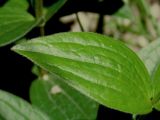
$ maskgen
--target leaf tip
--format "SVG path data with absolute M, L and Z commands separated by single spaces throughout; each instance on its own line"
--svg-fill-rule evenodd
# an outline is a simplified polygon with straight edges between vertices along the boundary
M 18 44 L 18 45 L 13 46 L 11 49 L 12 51 L 16 52 L 21 49 L 21 45 Z

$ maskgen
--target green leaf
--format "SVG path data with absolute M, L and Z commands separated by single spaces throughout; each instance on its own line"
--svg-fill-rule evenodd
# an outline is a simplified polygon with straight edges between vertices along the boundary
M 153 79 L 152 77 L 153 81 L 152 79 L 153 91 L 153 101 L 152 99 L 154 107 L 159 110 L 160 110 L 160 65 L 158 65 L 156 70 L 155 71 L 153 75 Z
M 19 39 L 25 35 L 27 33 L 34 27 L 38 24 L 37 23 L 33 17 L 33 16 L 28 13 L 27 11 L 28 5 L 26 1 L 24 0 L 10 0 L 6 5 L 1 8 L 0 9 L 0 46 L 3 46 L 13 42 Z
M 54 73 L 61 77 L 70 85 L 84 94 L 90 97 L 100 103 L 114 109 L 129 113 L 138 114 L 144 114 L 150 112 L 152 109 L 151 100 L 151 93 L 150 78 L 148 73 L 144 65 L 137 55 L 123 44 L 120 42 L 108 37 L 103 36 L 98 34 L 92 33 L 74 32 L 76 33 L 62 33 L 50 36 L 38 38 L 28 42 L 16 46 L 12 49 L 20 54 L 25 56 L 40 66 L 52 73 Z
M 153 94 L 152 101 L 153 105 L 156 109 L 160 110 L 160 100 L 159 102 L 160 98 L 160 41 L 159 39 L 155 41 L 154 41 L 146 47 L 141 50 L 138 54 L 145 64 L 150 74 L 152 81 L 151 81 Z
M 58 0 L 58 1 L 53 4 L 53 5 L 48 8 L 47 7 L 47 11 L 45 15 L 45 21 L 48 21 L 60 8 L 68 1 L 66 0 Z
M 118 10 L 119 11 L 115 13 L 114 16 L 117 17 L 125 19 L 133 20 L 134 18 L 134 17 L 131 10 L 130 6 L 127 4 L 126 3 L 123 7 Z
M 132 2 L 136 4 L 136 7 L 137 5 L 140 11 L 140 14 L 144 17 L 148 16 L 149 14 L 150 16 L 150 7 L 148 3 L 148 1 L 144 0 L 130 0 L 130 2 Z
M 6 7 L 10 8 L 9 7 L 13 9 L 11 10 L 16 10 L 14 9 L 21 10 L 27 10 L 27 9 L 29 6 L 27 0 L 8 0 L 10 1 L 6 3 L 5 6 Z M 15 7 L 15 5 L 17 6 L 19 7 Z
M 159 64 L 160 62 L 160 40 L 157 40 L 153 42 L 146 47 L 144 48 L 139 52 L 138 53 L 139 56 L 145 64 L 150 74 L 151 77 L 152 75 Z
M 5 120 L 1 115 L 0 116 L 0 120 Z
M 36 108 L 31 106 L 30 104 L 23 100 L 7 92 L 0 90 L 0 116 L 6 120 L 49 120 L 49 119 L 46 115 Z
M 47 75 L 44 75 L 45 79 L 46 80 L 40 79 L 39 79 L 33 82 L 30 90 L 31 102 L 35 105 L 42 110 L 47 113 L 50 118 L 57 120 L 95 120 L 96 118 L 98 106 L 99 105 L 88 98 L 76 91 L 72 88 L 65 84 L 59 79 L 51 77 Z

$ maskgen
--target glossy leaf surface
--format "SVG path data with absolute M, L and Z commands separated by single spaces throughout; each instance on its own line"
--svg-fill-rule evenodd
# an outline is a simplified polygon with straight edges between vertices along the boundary
M 119 110 L 125 112 L 137 114 L 144 114 L 150 112 L 152 108 L 151 101 L 151 91 L 150 80 L 149 75 L 145 67 L 137 55 L 124 45 L 120 42 L 108 37 L 93 33 L 83 33 L 63 33 L 45 37 L 35 39 L 25 43 L 16 46 L 12 49 L 30 59 L 35 63 L 52 73 L 54 73 L 61 77 L 70 85 L 84 94 L 90 97 L 98 102 L 111 108 Z
M 22 37 L 34 27 L 36 23 L 35 20 L 32 15 L 31 15 L 27 12 L 28 4 L 26 0 L 9 0 L 4 6 L 0 8 L 0 46 L 3 46 L 15 41 L 21 38 Z
M 30 104 L 23 100 L 7 92 L 5 92 L 1 90 L 0 91 L 0 114 L 1 118 L 0 119 L 9 120 L 50 120 L 46 115 L 36 108 L 32 107 Z
M 45 80 L 39 80 L 39 79 L 33 82 L 30 91 L 31 103 L 35 105 L 42 110 L 47 113 L 50 118 L 54 120 L 95 120 L 97 115 L 98 105 L 97 103 L 91 100 L 87 97 L 81 94 L 77 91 L 70 87 L 59 79 L 47 76 L 46 74 L 45 76 Z

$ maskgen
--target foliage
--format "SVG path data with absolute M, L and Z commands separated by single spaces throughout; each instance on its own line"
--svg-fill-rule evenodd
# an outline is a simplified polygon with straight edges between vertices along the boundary
M 1 120 L 17 120 L 15 119 L 24 120 L 28 119 L 33 120 L 50 120 L 47 115 L 46 115 L 42 112 L 33 106 L 30 105 L 30 104 L 23 100 L 19 98 L 18 97 L 11 94 L 3 91 L 1 89 L 0 94 L 0 115 L 1 115 L 3 119 Z
M 93 120 L 96 118 L 97 112 L 97 103 L 94 102 L 83 95 L 82 95 L 76 91 L 72 88 L 67 85 L 63 82 L 59 81 L 62 80 L 56 77 L 57 76 L 49 75 L 50 76 L 45 75 L 44 79 L 39 79 L 34 81 L 30 89 L 30 96 L 32 104 L 33 104 L 39 108 L 43 111 L 46 112 L 51 119 L 62 120 L 71 120 L 69 119 L 78 120 L 84 119 L 87 120 Z
M 120 42 L 116 41 L 111 38 L 102 36 L 97 34 L 89 33 L 63 33 L 55 35 L 39 38 L 29 41 L 30 42 L 20 44 L 12 48 L 17 52 L 25 56 L 38 65 L 50 72 L 56 74 L 65 80 L 70 85 L 84 94 L 90 97 L 100 103 L 107 106 L 124 112 L 128 112 L 134 114 L 144 114 L 152 111 L 152 107 L 160 100 L 154 100 L 157 96 L 160 91 L 156 91 L 159 89 L 154 89 L 155 94 L 153 97 L 152 91 L 151 82 L 148 72 L 143 63 L 137 56 L 137 55 Z M 155 81 L 157 81 L 158 77 L 155 77 Z
M 136 27 L 130 28 L 120 26 L 120 30 L 138 34 L 139 35 L 143 35 L 148 40 L 148 44 L 153 39 L 158 39 L 136 53 L 123 43 L 111 37 L 89 32 L 66 32 L 47 36 L 43 36 L 45 33 L 45 25 L 52 17 L 67 1 L 65 0 L 59 0 L 48 7 L 43 7 L 43 0 L 34 0 L 33 5 L 35 11 L 35 15 L 33 15 L 27 11 L 29 6 L 27 0 L 9 0 L 5 5 L 0 8 L 0 46 L 4 46 L 24 38 L 26 34 L 36 27 L 39 27 L 41 36 L 28 41 L 24 41 L 15 45 L 12 50 L 24 56 L 29 59 L 35 64 L 32 71 L 37 75 L 37 79 L 31 84 L 30 93 L 31 105 L 25 101 L 11 94 L 1 90 L 0 93 L 0 120 L 21 120 L 25 119 L 34 120 L 63 120 L 61 119 L 70 120 L 92 120 L 96 119 L 98 104 L 102 104 L 110 108 L 135 115 L 141 115 L 151 113 L 153 108 L 159 111 L 160 109 L 160 81 L 159 77 L 160 71 L 160 66 L 159 61 L 160 57 L 159 53 L 160 47 L 159 48 L 160 41 L 158 38 L 160 30 L 155 17 L 151 14 L 148 3 L 143 0 L 138 0 L 134 1 L 126 0 L 125 6 L 113 16 L 114 22 L 112 25 L 116 23 L 118 19 L 132 21 L 133 18 L 137 25 Z M 131 15 L 134 11 L 135 8 L 140 14 L 135 18 Z M 81 27 L 83 27 L 79 19 L 77 14 L 78 21 Z M 150 34 L 150 27 L 154 30 Z M 121 34 L 118 38 L 123 38 Z M 117 35 L 113 34 L 114 38 Z M 133 119 L 137 119 L 134 116 Z

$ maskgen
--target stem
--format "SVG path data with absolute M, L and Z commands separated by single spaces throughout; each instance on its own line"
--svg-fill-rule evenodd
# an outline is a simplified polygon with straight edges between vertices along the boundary
M 39 20 L 41 20 L 41 23 L 39 24 L 40 30 L 40 35 L 43 36 L 44 36 L 45 33 L 44 26 L 43 11 L 43 0 L 35 0 L 35 13 L 37 22 Z
M 137 115 L 135 114 L 132 115 L 132 120 L 136 120 Z
M 77 21 L 78 21 L 81 31 L 84 32 L 84 29 L 81 22 L 79 18 L 78 13 L 75 13 Z
M 40 35 L 42 36 L 46 35 L 45 34 L 44 26 L 40 26 Z
M 99 16 L 99 18 L 96 32 L 99 33 L 101 33 L 102 35 L 103 31 L 104 21 L 104 15 L 100 13 Z
M 35 0 L 35 11 L 36 21 L 40 21 L 39 26 L 39 28 L 40 36 L 44 36 L 45 35 L 44 24 L 45 26 L 45 21 L 43 17 L 44 17 L 43 12 L 43 0 Z M 39 68 L 40 74 L 40 76 L 42 79 L 45 74 L 47 72 L 41 68 Z
M 43 13 L 43 0 L 35 0 L 35 11 L 36 19 L 38 20 L 42 17 Z

